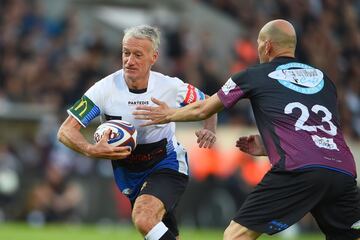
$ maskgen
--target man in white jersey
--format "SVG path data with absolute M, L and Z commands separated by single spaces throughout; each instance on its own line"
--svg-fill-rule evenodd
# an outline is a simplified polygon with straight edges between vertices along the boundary
M 177 78 L 173 78 L 150 70 L 158 57 L 158 49 L 160 41 L 160 33 L 158 29 L 150 26 L 144 25 L 126 29 L 122 44 L 123 69 L 111 74 L 94 84 L 68 111 L 69 115 L 60 128 L 58 134 L 59 140 L 70 148 L 87 156 L 95 158 L 104 158 L 112 160 L 115 180 L 119 188 L 130 200 L 133 206 L 132 217 L 133 223 L 146 240 L 170 240 L 179 239 L 179 234 L 174 214 L 177 204 L 187 185 L 189 171 L 186 150 L 175 140 L 175 123 L 162 124 L 139 128 L 144 120 L 136 120 L 132 114 L 138 105 L 153 105 L 150 97 L 155 97 L 167 103 L 173 107 L 181 107 L 193 102 L 205 99 L 205 95 L 201 91 Z M 100 114 L 102 121 L 113 119 L 121 119 L 131 123 L 138 129 L 137 146 L 133 153 L 126 147 L 114 147 L 107 143 L 110 131 L 96 144 L 90 144 L 80 132 L 81 127 L 85 127 Z M 196 132 L 197 139 L 200 147 L 211 147 L 215 141 L 216 116 L 204 121 L 204 128 Z

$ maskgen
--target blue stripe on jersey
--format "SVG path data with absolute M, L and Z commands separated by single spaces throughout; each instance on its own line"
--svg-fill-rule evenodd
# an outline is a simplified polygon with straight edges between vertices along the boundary
M 296 170 L 306 169 L 313 168 L 322 168 L 338 172 L 348 175 L 352 177 L 356 177 L 354 175 L 348 172 L 341 169 L 331 167 L 323 165 L 307 165 L 309 166 L 305 166 L 297 169 Z
M 167 154 L 169 154 L 169 153 L 174 151 L 174 147 L 173 142 L 171 139 L 170 141 L 168 141 L 166 148 Z
M 95 118 L 100 115 L 100 111 L 99 107 L 98 107 L 95 105 L 81 120 L 84 125 L 86 126 Z
M 205 95 L 202 91 L 198 90 L 199 99 L 202 100 L 206 99 L 205 98 Z
M 162 161 L 157 164 L 152 168 L 142 172 L 133 172 L 129 171 L 125 168 L 121 167 L 117 167 L 113 169 L 115 181 L 118 187 L 122 192 L 124 194 L 131 200 L 135 199 L 139 193 L 142 186 L 146 178 L 153 172 L 162 169 L 171 169 L 179 172 L 179 162 L 177 158 L 177 154 L 174 147 L 173 141 L 170 140 L 166 146 L 167 152 L 167 156 Z M 186 164 L 188 164 L 187 155 L 186 156 Z

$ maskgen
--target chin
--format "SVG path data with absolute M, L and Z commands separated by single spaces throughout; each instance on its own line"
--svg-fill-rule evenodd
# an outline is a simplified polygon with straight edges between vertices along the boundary
M 126 73 L 125 71 L 124 75 L 126 79 L 132 80 L 137 78 L 137 74 L 131 73 Z

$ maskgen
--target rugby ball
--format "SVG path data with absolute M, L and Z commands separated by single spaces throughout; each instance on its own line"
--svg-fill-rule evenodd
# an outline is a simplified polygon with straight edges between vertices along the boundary
M 94 138 L 95 142 L 99 142 L 107 130 L 110 129 L 111 131 L 108 143 L 113 146 L 129 146 L 131 149 L 131 151 L 134 150 L 137 144 L 136 137 L 137 139 L 137 131 L 135 127 L 130 123 L 122 120 L 109 120 L 99 125 L 94 134 Z

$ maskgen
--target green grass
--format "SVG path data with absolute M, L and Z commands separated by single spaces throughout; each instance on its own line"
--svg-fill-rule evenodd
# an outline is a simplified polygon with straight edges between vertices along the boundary
M 124 225 L 99 226 L 91 225 L 47 225 L 43 227 L 33 227 L 23 224 L 17 224 L 14 223 L 10 224 L 0 224 L 0 239 L 3 240 L 109 240 L 143 240 L 141 236 L 133 227 Z M 181 228 L 181 240 L 222 240 L 222 229 L 199 229 Z M 325 238 L 318 235 L 302 235 L 297 238 L 292 240 L 320 240 Z M 283 240 L 285 238 L 264 236 L 259 239 L 262 240 Z

